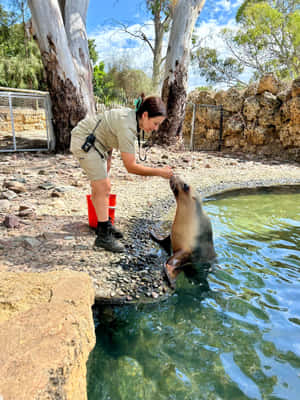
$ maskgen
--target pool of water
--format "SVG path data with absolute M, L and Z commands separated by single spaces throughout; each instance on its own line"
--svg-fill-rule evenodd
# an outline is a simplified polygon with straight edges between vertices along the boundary
M 252 194 L 224 198 L 205 202 L 204 206 L 212 221 L 218 262 L 213 271 L 208 274 L 201 273 L 188 277 L 182 274 L 178 280 L 176 293 L 164 301 L 153 305 L 125 306 L 104 310 L 97 324 L 97 343 L 88 361 L 88 400 L 155 400 L 264 399 L 273 400 L 277 399 L 298 400 L 300 396 L 300 194 L 269 193 L 256 195 Z

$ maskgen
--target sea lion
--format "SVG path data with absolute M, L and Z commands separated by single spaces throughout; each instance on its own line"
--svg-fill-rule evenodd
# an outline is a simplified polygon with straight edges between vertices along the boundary
M 206 214 L 203 209 L 201 200 L 195 193 L 191 186 L 190 186 L 177 176 L 172 176 L 170 180 L 170 187 L 175 197 L 177 205 L 174 219 L 170 235 L 163 239 L 152 233 L 150 233 L 151 238 L 158 243 L 168 253 L 169 257 L 164 266 L 164 270 L 171 286 L 175 289 L 175 283 L 178 275 L 189 262 L 196 264 L 212 264 L 216 258 L 216 254 L 214 248 L 212 226 L 209 218 Z

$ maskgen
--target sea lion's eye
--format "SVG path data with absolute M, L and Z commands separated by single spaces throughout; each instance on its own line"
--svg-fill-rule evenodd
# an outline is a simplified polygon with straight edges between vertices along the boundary
M 185 182 L 183 186 L 183 191 L 186 192 L 190 191 L 189 190 L 189 184 L 188 186 Z

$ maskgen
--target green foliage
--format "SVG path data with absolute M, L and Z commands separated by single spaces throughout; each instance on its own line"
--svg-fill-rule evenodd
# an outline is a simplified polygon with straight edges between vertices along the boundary
M 207 85 L 209 86 L 200 86 L 196 88 L 196 90 L 201 91 L 209 91 L 213 90 L 213 89 L 212 85 Z
M 46 90 L 46 84 L 44 75 L 44 71 L 40 56 L 39 51 L 35 43 L 32 41 L 27 44 L 27 48 L 29 56 L 25 58 L 21 51 L 6 57 L 1 56 L 0 69 L 0 86 L 18 88 Z
M 114 83 L 114 87 L 118 88 L 123 90 L 127 98 L 134 99 L 142 92 L 148 93 L 152 91 L 152 81 L 143 71 L 129 68 L 123 69 L 119 69 L 114 65 L 108 73 L 108 75 Z
M 96 50 L 96 48 L 95 39 L 88 39 L 88 44 L 89 54 L 91 61 L 94 66 L 98 60 L 98 54 Z
M 280 79 L 293 79 L 300 74 L 300 17 L 299 0 L 245 0 L 237 12 L 236 19 L 238 23 L 238 31 L 224 29 L 221 34 L 231 55 L 223 59 L 216 49 L 200 46 L 194 56 L 194 61 L 199 65 L 200 75 L 205 77 L 211 83 L 223 82 L 244 84 L 240 78 L 241 73 L 247 68 L 253 71 L 252 79 L 258 79 L 266 73 L 273 73 Z
M 238 10 L 236 16 L 236 20 L 238 23 L 242 22 L 243 19 L 245 15 L 245 11 L 248 6 L 254 3 L 257 3 L 265 1 L 263 0 L 245 0 L 241 5 Z
M 216 49 L 211 49 L 207 47 L 199 47 L 196 53 L 193 58 L 194 62 L 196 62 L 200 70 L 200 76 L 204 77 L 211 84 L 225 82 L 231 85 L 234 85 L 238 83 L 242 85 L 247 84 L 238 78 L 244 69 L 243 65 L 237 60 L 232 57 L 228 57 L 223 60 Z
M 3 45 L 5 41 L 9 40 L 9 30 L 10 26 L 16 22 L 16 18 L 15 14 L 4 9 L 4 8 L 0 3 L 0 45 Z
M 134 69 L 131 68 L 126 60 L 121 59 L 116 61 L 108 68 L 108 72 L 105 72 L 105 66 L 103 60 L 94 67 L 94 72 L 93 81 L 94 93 L 99 99 L 99 101 L 105 104 L 114 103 L 129 104 L 133 104 L 133 99 L 137 97 L 143 92 L 148 95 L 152 90 L 152 81 L 143 71 Z
M 171 17 L 172 7 L 172 1 L 170 0 L 146 0 L 146 4 L 147 8 L 154 17 L 159 16 L 161 21 L 162 20 L 167 17 Z M 169 22 L 164 28 L 166 33 L 169 29 Z
M 300 38 L 300 16 L 299 3 L 297 10 L 295 1 L 286 2 L 279 0 L 276 8 L 266 2 L 252 2 L 244 9 L 241 27 L 235 35 L 232 35 L 232 41 L 245 52 L 248 48 L 248 58 L 253 65 L 255 65 L 255 60 L 258 60 L 256 71 L 262 73 L 271 72 L 275 73 L 278 77 L 283 79 L 287 77 L 294 78 L 300 73 L 300 48 L 299 44 Z
M 122 90 L 125 94 L 126 98 L 133 99 L 137 97 L 141 92 L 148 93 L 152 92 L 153 88 L 151 79 L 142 70 L 134 69 L 129 64 L 127 59 L 123 58 L 115 61 L 110 67 L 108 73 L 109 78 L 114 84 L 114 88 Z
M 16 21 L 24 18 L 25 14 L 25 2 L 19 2 L 17 1 L 13 3 L 17 6 L 21 3 L 22 8 L 20 13 L 9 11 L 0 6 L 0 20 L 1 24 L 0 31 L 0 86 L 17 88 L 38 89 L 43 90 L 47 87 L 44 76 L 44 72 L 39 49 L 35 41 L 27 36 L 24 22 L 16 23 Z
M 111 79 L 104 70 L 105 66 L 102 60 L 99 64 L 94 66 L 93 83 L 94 92 L 95 96 L 99 98 L 102 103 L 107 104 L 114 101 L 115 98 L 118 97 L 118 94 L 114 88 L 114 84 Z

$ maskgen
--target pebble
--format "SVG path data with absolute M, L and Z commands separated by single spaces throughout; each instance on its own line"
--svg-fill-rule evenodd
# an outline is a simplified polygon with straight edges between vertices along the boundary
M 13 215 L 6 215 L 4 221 L 4 226 L 6 226 L 8 228 L 17 228 L 20 224 L 19 218 L 17 216 Z
M 0 212 L 4 212 L 8 210 L 9 210 L 10 206 L 10 201 L 1 199 L 0 202 Z
M 16 193 L 22 193 L 26 191 L 26 188 L 24 184 L 16 181 L 9 181 L 4 183 L 4 187 L 5 187 L 12 191 Z
M 32 249 L 39 247 L 41 243 L 40 241 L 34 238 L 27 237 L 23 239 L 23 243 L 25 246 L 26 247 Z
M 46 182 L 44 183 L 39 185 L 38 188 L 44 189 L 45 190 L 49 190 L 54 188 L 54 184 L 53 184 L 50 182 Z
M 2 197 L 3 198 L 11 201 L 12 200 L 16 198 L 17 198 L 17 194 L 13 191 L 9 190 L 5 191 L 3 191 L 1 195 Z

